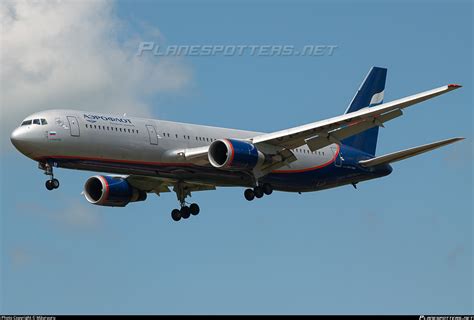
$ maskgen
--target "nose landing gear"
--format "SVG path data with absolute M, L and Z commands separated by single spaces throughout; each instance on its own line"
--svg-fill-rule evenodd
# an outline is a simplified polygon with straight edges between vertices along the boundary
M 50 179 L 45 182 L 45 185 L 46 189 L 51 191 L 51 190 L 59 188 L 60 185 L 59 180 L 55 179 L 54 176 L 53 171 L 53 167 L 48 163 L 39 163 L 39 168 L 43 170 L 44 170 L 44 174 L 50 176 Z
M 59 182 L 57 179 L 50 179 L 45 182 L 46 189 L 51 191 L 51 190 L 59 188 L 60 183 Z

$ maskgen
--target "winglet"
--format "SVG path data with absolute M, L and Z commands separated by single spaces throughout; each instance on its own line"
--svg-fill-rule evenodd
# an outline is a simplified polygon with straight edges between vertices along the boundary
M 448 84 L 448 88 L 455 89 L 463 87 L 461 86 L 463 85 L 455 84 Z

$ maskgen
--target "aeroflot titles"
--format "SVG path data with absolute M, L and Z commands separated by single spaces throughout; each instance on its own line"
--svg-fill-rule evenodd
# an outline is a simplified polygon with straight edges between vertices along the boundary
M 93 123 L 97 121 L 97 120 L 101 120 L 114 122 L 127 123 L 131 124 L 132 123 L 130 119 L 114 117 L 106 116 L 95 115 L 89 114 L 84 114 L 84 119 L 89 122 Z

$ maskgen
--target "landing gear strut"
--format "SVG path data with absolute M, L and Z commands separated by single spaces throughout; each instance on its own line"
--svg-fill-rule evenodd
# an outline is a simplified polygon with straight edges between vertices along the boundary
M 188 219 L 192 215 L 196 216 L 200 213 L 200 209 L 197 203 L 193 203 L 188 206 L 185 200 L 187 196 L 190 196 L 191 194 L 189 190 L 187 190 L 186 186 L 179 182 L 174 188 L 174 190 L 180 203 L 181 209 L 175 209 L 171 211 L 171 216 L 174 221 L 178 221 L 182 219 Z
M 270 195 L 273 191 L 273 189 L 271 185 L 267 183 L 265 183 L 265 184 L 257 186 L 252 189 L 246 189 L 244 192 L 244 196 L 246 200 L 251 201 L 255 198 L 261 198 L 265 195 Z
M 45 182 L 45 185 L 46 189 L 51 191 L 51 190 L 59 188 L 60 182 L 59 184 L 59 180 L 55 179 L 54 176 L 53 171 L 53 167 L 48 163 L 39 163 L 39 168 L 43 170 L 44 170 L 44 174 L 50 176 L 50 179 Z

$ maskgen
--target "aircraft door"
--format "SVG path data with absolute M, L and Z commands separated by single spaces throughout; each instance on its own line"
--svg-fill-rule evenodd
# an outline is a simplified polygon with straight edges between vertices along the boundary
M 150 144 L 154 145 L 158 145 L 158 139 L 156 131 L 154 127 L 155 126 L 150 125 L 146 125 L 147 130 L 149 135 L 150 143 Z
M 71 136 L 78 137 L 80 136 L 80 131 L 78 122 L 76 117 L 72 116 L 67 116 L 67 119 L 69 123 L 70 131 Z

